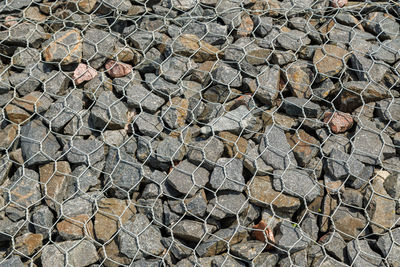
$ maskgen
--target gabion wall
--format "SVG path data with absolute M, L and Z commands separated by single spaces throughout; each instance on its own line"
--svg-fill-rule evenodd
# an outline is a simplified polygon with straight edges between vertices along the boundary
M 400 266 L 400 230 L 399 225 L 400 167 L 400 4 L 396 1 L 298 0 L 57 0 L 0 0 L 0 104 L 1 108 L 0 145 L 0 266 L 36 266 L 41 267 L 76 266 L 203 266 L 207 267 L 228 266 Z

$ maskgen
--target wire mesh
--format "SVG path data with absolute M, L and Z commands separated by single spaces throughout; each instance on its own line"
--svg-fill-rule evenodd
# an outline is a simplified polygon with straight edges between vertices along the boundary
M 0 143 L 0 266 L 341 266 L 400 266 L 400 235 L 399 229 L 400 166 L 400 5 L 397 1 L 297 0 L 54 0 L 0 0 L 0 104 L 1 108 Z

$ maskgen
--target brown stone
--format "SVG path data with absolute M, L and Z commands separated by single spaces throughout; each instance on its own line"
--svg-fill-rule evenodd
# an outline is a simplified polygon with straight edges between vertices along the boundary
M 15 139 L 17 135 L 18 131 L 18 126 L 14 124 L 10 124 L 0 131 L 0 149 L 8 149 Z
M 78 85 L 86 81 L 90 81 L 91 80 L 95 77 L 97 76 L 97 71 L 93 68 L 85 64 L 81 63 L 80 63 L 74 71 L 73 75 L 73 79 L 75 80 L 76 85 Z
M 185 122 L 188 115 L 188 111 L 189 101 L 186 99 L 178 97 L 173 97 L 167 104 L 168 107 L 171 107 L 170 111 L 174 112 L 176 116 L 176 124 L 177 128 L 185 126 Z
M 332 220 L 335 228 L 345 241 L 349 241 L 358 237 L 361 236 L 368 223 L 361 213 L 341 206 L 335 211 L 333 213 L 330 217 Z
M 140 62 L 142 57 L 139 52 L 129 47 L 117 47 L 119 48 L 115 48 L 113 54 L 117 61 L 121 61 L 122 62 L 131 64 L 136 65 Z
M 41 234 L 26 233 L 22 235 L 15 238 L 15 250 L 27 256 L 31 256 L 33 254 L 39 249 L 43 246 L 42 245 L 43 238 L 42 234 Z
M 286 195 L 281 193 L 274 190 L 271 183 L 271 178 L 268 176 L 255 176 L 252 181 L 248 186 L 249 190 L 249 195 L 250 201 L 256 205 L 263 207 L 271 207 L 276 213 L 281 214 L 293 214 L 300 206 L 300 201 L 298 198 Z
M 103 247 L 100 248 L 98 252 L 100 256 L 100 257 L 105 261 L 101 263 L 106 267 L 118 267 L 122 265 L 129 265 L 131 261 L 132 260 L 128 258 L 119 253 L 119 248 L 117 243 L 114 238 L 112 241 L 104 245 L 104 249 Z
M 254 26 L 253 20 L 251 18 L 247 13 L 244 13 L 241 18 L 241 22 L 237 29 L 237 35 L 240 37 L 244 37 L 248 36 L 252 33 Z
M 10 152 L 9 155 L 10 159 L 20 164 L 21 166 L 24 162 L 24 158 L 23 160 L 21 148 L 17 148 L 19 149 Z
M 242 137 L 239 137 L 229 132 L 221 132 L 218 134 L 220 138 L 221 136 L 221 141 L 224 143 L 225 151 L 227 151 L 229 158 L 237 157 L 237 158 L 241 159 L 246 152 L 247 150 L 247 140 Z
M 94 8 L 96 6 L 97 0 L 80 0 L 76 1 L 76 0 L 74 1 L 79 3 L 78 4 L 79 10 L 84 11 L 82 12 L 90 13 Z
M 391 97 L 388 90 L 383 86 L 378 84 L 374 84 L 366 81 L 353 81 L 349 82 L 344 82 L 339 98 L 335 102 L 335 104 L 341 112 L 353 112 L 355 109 L 368 103 L 378 101 L 387 98 Z
M 365 192 L 365 198 L 370 200 L 367 210 L 370 220 L 371 230 L 376 234 L 381 234 L 395 227 L 398 217 L 396 214 L 396 201 L 388 195 L 384 187 L 384 177 L 376 175 L 372 182 L 372 188 L 368 186 Z
M 15 98 L 12 103 L 17 106 L 22 108 L 29 112 L 34 113 L 40 113 L 43 111 L 47 110 L 50 106 L 52 102 L 49 98 L 42 93 L 42 92 L 35 91 L 26 95 L 21 98 Z
M 247 52 L 245 57 L 247 62 L 252 65 L 261 65 L 266 63 L 268 58 L 270 57 L 272 51 L 270 49 L 258 48 L 259 49 L 254 49 Z
M 48 205 L 54 209 L 55 209 L 55 204 L 53 201 L 60 203 L 63 201 L 66 195 L 68 185 L 70 180 L 74 178 L 69 176 L 71 172 L 70 166 L 67 161 L 60 161 L 58 162 L 52 162 L 45 165 L 39 167 L 39 171 L 40 177 L 41 187 L 43 194 L 47 196 L 45 200 Z
M 319 141 L 310 135 L 302 129 L 296 131 L 293 135 L 286 133 L 287 140 L 293 150 L 295 156 L 298 162 L 301 167 L 305 167 L 311 160 L 313 158 L 318 154 L 320 145 Z
M 327 123 L 329 127 L 333 133 L 343 133 L 345 132 L 352 127 L 354 122 L 352 117 L 350 114 L 341 112 L 337 112 L 331 113 L 333 112 L 327 112 L 324 116 L 324 123 Z
M 255 238 L 260 241 L 265 242 L 266 242 L 266 238 L 265 240 L 266 237 L 268 241 L 274 243 L 275 241 L 274 237 L 273 232 L 267 225 L 264 221 L 261 220 L 259 223 L 253 226 L 253 231 L 252 233 Z M 255 230 L 262 230 L 260 231 L 254 231 Z
M 298 60 L 290 65 L 289 63 L 285 72 L 285 76 L 293 95 L 299 98 L 308 98 L 312 95 L 311 88 L 311 84 L 313 80 L 314 75 L 309 62 L 302 60 Z
M 223 53 L 217 48 L 208 43 L 201 40 L 196 35 L 192 34 L 183 34 L 174 42 L 173 47 L 173 52 L 177 54 L 185 56 L 190 57 L 196 62 L 202 62 L 206 61 L 217 60 L 218 57 L 222 57 Z
M 19 19 L 16 17 L 12 16 L 8 15 L 10 16 L 6 16 L 4 21 L 3 25 L 7 27 L 10 27 L 17 24 Z
M 124 200 L 113 198 L 105 198 L 98 201 L 98 211 L 95 216 L 94 227 L 96 237 L 99 241 L 103 242 L 107 242 L 114 234 L 118 230 L 120 226 L 119 222 L 123 223 L 133 218 L 136 212 L 136 208 L 128 200 Z
M 31 20 L 41 22 L 47 19 L 47 16 L 46 16 L 40 12 L 39 7 L 35 6 L 29 6 L 31 7 L 27 7 L 23 12 L 25 18 Z
M 63 220 L 56 225 L 57 230 L 61 237 L 62 237 L 67 240 L 79 239 L 83 238 L 87 236 L 91 238 L 93 238 L 94 237 L 93 232 L 93 224 L 90 218 L 87 214 L 79 214 L 81 215 L 74 216 L 67 219 Z
M 278 16 L 279 14 L 278 10 L 281 9 L 280 2 L 277 0 L 259 0 L 255 2 L 256 3 L 249 8 L 252 10 L 252 14 L 257 15 L 265 15 L 266 13 L 270 16 Z
M 341 47 L 334 45 L 325 44 L 322 48 L 317 49 L 314 54 L 313 62 L 319 75 L 320 73 L 319 80 L 321 81 L 329 77 L 332 77 L 336 75 L 344 69 L 347 60 L 349 56 L 349 52 Z
M 73 63 L 80 63 L 82 56 L 82 49 L 83 47 L 82 42 L 82 38 L 78 29 L 72 29 L 67 31 L 55 33 L 55 40 L 50 43 L 43 52 L 44 57 L 45 61 L 50 62 L 59 62 L 63 65 L 67 65 Z
M 109 60 L 105 65 L 107 72 L 110 76 L 116 78 L 123 77 L 127 75 L 132 72 L 132 66 L 128 64 L 119 62 L 113 60 Z
M 201 64 L 195 69 L 192 72 L 192 80 L 198 82 L 202 84 L 207 81 L 210 76 L 210 74 L 216 67 L 216 65 L 214 61 L 206 61 Z
M 5 108 L 6 114 L 8 119 L 13 122 L 17 124 L 23 124 L 27 123 L 29 118 L 31 115 L 27 112 L 21 108 L 12 104 L 8 104 Z

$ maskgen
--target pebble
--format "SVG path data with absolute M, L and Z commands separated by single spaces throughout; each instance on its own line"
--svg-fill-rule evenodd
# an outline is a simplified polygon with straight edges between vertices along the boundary
M 105 67 L 109 75 L 114 78 L 124 77 L 125 76 L 132 72 L 132 66 L 128 64 L 119 62 L 113 60 L 109 60 L 106 64 Z
M 93 68 L 82 63 L 81 62 L 75 70 L 73 76 L 74 79 L 76 84 L 78 85 L 86 81 L 90 81 L 91 80 L 97 75 L 97 71 Z
M 340 133 L 344 133 L 352 127 L 354 123 L 353 119 L 350 114 L 341 112 L 337 112 L 331 113 L 333 112 L 329 112 L 324 114 L 324 123 L 327 123 L 331 131 L 336 134 Z

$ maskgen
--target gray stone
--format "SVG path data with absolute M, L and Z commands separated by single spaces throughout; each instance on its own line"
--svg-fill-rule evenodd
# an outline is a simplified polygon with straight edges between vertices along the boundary
M 117 40 L 118 39 L 109 32 L 93 28 L 89 28 L 83 36 L 83 43 L 82 58 L 88 61 L 90 66 L 97 69 L 103 65 L 107 59 L 111 57 L 113 54 L 114 47 Z M 115 7 L 121 8 L 121 6 L 116 5 Z M 121 0 L 115 0 L 111 2 L 115 2 L 119 1 Z M 111 0 L 106 0 L 105 2 Z
M 170 96 L 176 96 L 181 94 L 181 88 L 180 86 L 165 80 L 163 78 L 152 73 L 146 73 L 145 76 L 145 80 L 147 85 L 151 90 L 154 93 L 159 95 L 164 98 L 168 98 Z
M 286 97 L 283 102 L 283 107 L 285 111 L 285 113 L 291 116 L 302 117 L 311 118 L 315 118 L 319 116 L 321 112 L 321 108 L 319 105 L 312 102 L 304 98 L 290 97 Z
M 85 195 L 78 196 L 68 200 L 63 203 L 60 211 L 58 211 L 59 216 L 63 215 L 67 217 L 73 217 L 75 216 L 84 214 L 89 216 L 89 217 L 93 215 L 94 210 L 93 208 L 94 204 L 94 200 L 91 199 L 89 195 L 85 194 Z
M 357 239 L 350 241 L 347 245 L 347 253 L 350 264 L 353 266 L 361 267 L 361 266 L 365 267 L 376 266 L 381 266 L 385 263 L 383 263 L 380 255 L 372 250 L 369 245 L 367 240 L 362 240 Z
M 110 91 L 113 89 L 112 86 L 112 81 L 111 79 L 107 77 L 106 73 L 102 72 L 98 72 L 96 76 L 92 79 L 83 84 L 83 92 L 87 98 L 88 97 L 91 100 L 97 100 L 101 93 L 105 91 Z
M 310 39 L 318 44 L 322 44 L 323 42 L 321 37 L 319 33 L 312 24 L 309 23 L 305 18 L 301 17 L 294 17 L 289 20 L 289 25 L 293 28 L 297 30 L 301 31 L 307 34 Z M 305 41 L 307 41 L 307 39 L 304 40 L 304 34 L 300 35 L 303 36 L 300 40 Z M 309 45 L 304 43 L 300 43 L 300 45 Z M 293 30 L 289 33 L 293 34 Z
M 387 99 L 376 102 L 376 107 L 375 109 L 378 117 L 383 119 L 387 121 L 392 121 L 390 122 L 398 123 L 400 120 L 400 98 L 395 98 L 393 99 Z
M 253 148 L 247 149 L 245 157 L 244 156 L 243 166 L 252 173 L 252 174 L 261 176 L 266 175 L 273 172 L 273 168 L 265 163 L 263 159 L 261 157 L 258 151 L 258 146 L 254 146 Z
M 50 107 L 44 115 L 45 121 L 54 131 L 59 132 L 76 114 L 82 110 L 83 103 L 82 98 L 83 97 L 81 93 L 76 91 L 68 95 L 64 98 L 60 98 L 50 106 Z
M 24 68 L 37 62 L 40 61 L 40 52 L 37 50 L 33 48 L 26 48 L 18 47 L 15 51 L 13 56 L 11 60 L 14 67 Z
M 179 137 L 177 138 L 170 136 L 168 136 L 160 142 L 155 150 L 156 158 L 158 161 L 166 163 L 174 161 L 181 161 L 185 155 L 185 146 L 183 141 Z
M 367 183 L 369 179 L 372 175 L 372 170 L 361 162 L 353 155 L 349 155 L 341 151 L 333 148 L 326 161 L 325 168 L 327 172 L 331 175 L 333 179 L 338 180 L 345 180 L 349 177 L 349 182 L 357 189 L 361 187 L 363 184 Z
M 191 69 L 195 69 L 197 65 L 193 60 L 180 56 L 172 56 L 174 57 L 170 57 L 163 62 L 161 64 L 157 73 L 159 75 L 160 75 L 166 80 L 170 82 L 176 83 L 181 80 L 190 73 Z
M 317 242 L 318 241 L 319 227 L 317 223 L 317 219 L 315 215 L 309 212 L 304 216 L 304 217 L 300 225 L 301 225 L 301 228 L 306 235 L 313 241 Z
M 379 237 L 376 243 L 376 245 L 379 249 L 381 252 L 383 257 L 388 261 L 389 265 L 391 265 L 395 266 L 400 260 L 400 245 L 399 247 L 400 239 L 400 228 L 396 228 L 385 234 Z
M 216 162 L 222 155 L 224 151 L 224 146 L 222 142 L 218 139 L 214 137 L 209 137 L 211 138 L 205 140 L 199 141 L 194 141 L 188 145 L 187 157 L 190 162 L 196 165 L 200 165 L 210 171 L 214 168 Z
M 73 139 L 64 147 L 64 151 L 69 162 L 75 164 L 84 164 L 91 165 L 96 163 L 104 159 L 104 151 L 103 142 L 95 139 Z
M 368 53 L 371 57 L 377 60 L 381 60 L 387 63 L 392 64 L 399 60 L 400 58 L 400 41 L 399 39 L 395 39 L 393 40 L 387 40 L 371 47 Z
M 296 30 L 292 30 L 288 32 L 283 32 L 279 35 L 278 36 L 276 40 L 276 45 L 286 50 L 298 51 L 301 47 L 310 44 L 311 40 L 307 37 L 307 34 L 301 31 Z
M 35 233 L 39 233 L 42 234 L 43 238 L 44 239 L 48 238 L 50 234 L 51 235 L 54 217 L 53 213 L 51 211 L 47 206 L 42 205 L 37 207 L 33 210 L 31 220 L 33 224 L 33 228 L 35 229 Z
M 161 190 L 160 186 L 154 183 L 148 183 L 143 190 L 141 197 L 145 199 L 154 198 L 155 198 L 159 196 L 162 193 Z
M 121 78 L 115 78 L 113 81 L 113 85 L 116 91 L 117 92 L 122 94 L 127 97 L 127 104 L 130 106 L 141 109 L 145 111 L 153 114 L 165 103 L 164 99 L 154 94 L 148 90 L 142 85 L 136 81 L 128 77 Z
M 76 167 L 71 174 L 74 177 L 76 177 L 76 181 L 74 191 L 87 192 L 91 187 L 95 187 L 101 184 L 100 177 L 101 171 L 94 169 L 100 164 L 95 164 L 94 168 L 83 165 Z
M 160 231 L 152 225 L 145 215 L 139 213 L 136 216 L 135 220 L 126 222 L 123 226 L 122 231 L 120 231 L 117 238 L 120 252 L 130 258 L 136 258 L 140 257 L 140 254 L 159 255 L 164 249 L 164 248 L 161 242 L 162 237 Z
M 335 23 L 331 29 L 329 30 L 328 37 L 332 44 L 346 45 L 351 41 L 355 42 L 355 40 L 360 40 L 373 41 L 375 40 L 375 36 L 367 32 L 359 30 L 359 29 L 353 27 L 342 25 L 338 23 Z
M 210 200 L 209 201 L 207 209 L 207 212 L 211 214 L 211 217 L 217 220 L 221 220 L 225 218 L 234 217 L 242 213 L 247 210 L 248 206 L 248 202 L 246 197 L 242 194 L 237 192 L 231 191 L 222 191 L 218 193 L 216 199 L 215 197 Z
M 133 24 L 132 29 L 128 28 L 128 27 L 124 29 L 123 35 L 127 37 L 132 43 L 135 48 L 141 50 L 141 51 L 145 51 L 149 49 L 158 43 L 161 39 L 162 38 L 160 33 L 156 32 L 153 32 L 155 33 L 135 29 L 137 28 Z M 132 31 L 133 28 L 133 33 Z
M 363 25 L 366 30 L 372 33 L 382 40 L 391 39 L 395 39 L 400 33 L 400 25 L 396 22 L 396 18 L 386 13 L 380 12 L 373 12 L 369 13 L 364 22 Z
M 19 23 L 7 30 L 0 32 L 0 39 L 4 41 L 2 42 L 7 45 L 12 45 L 24 47 L 31 46 L 38 48 L 43 42 L 50 37 L 45 31 L 42 26 L 35 24 L 29 23 Z
M 12 237 L 16 236 L 17 233 L 23 231 L 24 227 L 25 228 L 24 224 L 26 224 L 26 220 L 22 220 L 15 222 L 4 216 L 0 221 L 0 241 L 11 241 Z
M 386 191 L 392 198 L 397 199 L 400 197 L 400 173 L 398 172 L 394 172 L 387 177 L 384 182 L 383 185 Z
M 286 257 L 280 260 L 278 264 L 279 267 L 290 266 L 290 265 L 299 266 L 307 266 L 307 262 L 308 260 L 307 256 L 307 251 L 305 250 L 301 250 L 293 253 L 290 253 L 289 257 Z
M 260 253 L 257 257 L 253 259 L 251 267 L 264 266 L 276 266 L 277 263 L 279 259 L 279 255 L 277 253 L 263 252 L 264 253 Z
M 212 259 L 211 263 L 211 267 L 227 266 L 238 267 L 245 267 L 246 265 L 245 263 L 236 259 L 228 254 L 224 254 L 226 255 L 220 255 L 209 257 Z M 204 259 L 206 258 L 200 258 L 200 260 Z
M 92 264 L 98 261 L 99 257 L 97 253 L 96 248 L 93 243 L 87 240 L 83 240 L 79 241 L 67 241 L 59 243 L 53 244 L 48 245 L 43 248 L 41 256 L 41 260 L 42 266 L 48 266 L 61 267 L 67 264 L 71 264 L 73 266 L 87 266 Z
M 163 129 L 163 126 L 161 121 L 159 117 L 148 113 L 142 112 L 133 119 L 133 123 L 138 127 L 139 132 L 145 135 L 150 137 L 154 137 L 161 133 Z
M 350 61 L 352 68 L 356 73 L 359 80 L 364 81 L 369 81 L 371 80 L 378 83 L 383 79 L 385 74 L 389 69 L 384 63 L 375 61 L 370 59 L 359 53 L 355 52 L 350 56 Z
M 34 91 L 40 86 L 41 82 L 37 79 L 28 73 L 26 72 L 19 73 L 15 72 L 12 72 L 9 79 L 10 83 L 18 92 L 21 96 L 24 96 Z
M 251 261 L 259 255 L 265 249 L 266 245 L 265 243 L 257 240 L 249 240 L 249 241 L 236 244 L 231 247 L 230 246 L 230 251 L 233 255 L 246 260 Z
M 357 125 L 356 129 L 355 134 L 352 139 L 353 139 L 352 154 L 354 158 L 364 163 L 373 165 L 378 164 L 382 161 L 389 158 L 394 157 L 396 153 L 392 140 L 385 132 L 381 132 L 372 122 L 365 120 L 361 120 Z M 372 147 L 371 144 L 375 144 Z
M 14 11 L 18 10 L 19 11 L 23 9 L 32 3 L 32 1 L 26 0 L 14 0 L 9 2 L 3 3 L 1 3 L 0 6 L 1 11 Z
M 168 184 L 174 188 L 177 191 L 182 194 L 190 196 L 194 196 L 197 191 L 198 191 L 199 187 L 204 187 L 208 183 L 209 179 L 209 172 L 205 169 L 201 167 L 197 167 L 197 166 L 191 163 L 185 160 L 175 166 L 171 172 L 168 176 L 167 180 Z
M 118 198 L 123 198 L 123 199 L 128 197 L 128 192 L 138 186 L 142 178 L 142 173 L 143 171 L 139 162 L 138 162 L 132 157 L 122 151 L 119 151 L 115 149 L 111 149 L 108 154 L 106 159 L 106 163 L 104 168 L 105 176 L 112 184 L 115 188 L 116 194 Z
M 362 208 L 363 206 L 363 196 L 360 191 L 349 188 L 346 188 L 341 194 L 341 199 L 343 204 L 356 208 Z
M 174 257 L 179 260 L 189 257 L 192 253 L 192 249 L 186 245 L 185 244 L 184 242 L 179 240 L 175 238 L 174 239 L 170 238 L 163 238 L 161 241 L 166 248 L 170 250 Z
M 323 99 L 327 98 L 330 94 L 332 92 L 335 90 L 335 85 L 332 81 L 332 80 L 328 78 L 324 80 L 318 85 L 318 86 L 312 89 L 313 96 L 315 96 L 321 99 Z
M 197 3 L 197 1 L 195 0 L 168 0 L 167 3 L 166 2 L 168 8 L 172 8 L 176 9 L 180 11 L 188 11 L 195 7 Z
M 263 68 L 259 75 L 256 77 L 257 81 L 257 87 L 255 91 L 255 97 L 259 99 L 263 103 L 270 107 L 274 103 L 277 98 L 279 93 L 280 77 L 280 69 L 276 64 L 271 67 L 267 67 Z
M 23 267 L 25 266 L 21 260 L 21 258 L 16 256 L 14 256 L 12 257 L 2 261 L 0 264 L 0 267 Z
M 13 176 L 5 187 L 10 191 L 5 194 L 4 197 L 7 202 L 11 201 L 24 208 L 28 208 L 38 203 L 42 196 L 41 194 L 39 180 L 39 175 L 34 171 L 23 167 L 19 167 Z
M 196 249 L 196 253 L 201 257 L 205 257 L 215 255 L 220 253 L 226 251 L 228 247 L 240 242 L 247 236 L 247 232 L 244 228 L 238 227 L 231 227 L 229 228 L 221 229 L 216 232 L 212 235 L 207 236 Z
M 89 122 L 90 120 L 90 111 L 84 109 L 80 111 L 65 125 L 64 130 L 64 134 L 69 135 L 81 136 L 85 136 L 92 135 L 92 130 L 93 128 Z
M 262 158 L 267 165 L 271 166 L 275 169 L 280 169 L 282 170 L 287 168 L 291 165 L 296 167 L 297 163 L 295 157 L 287 140 L 284 131 L 280 128 L 276 126 L 267 126 L 264 134 L 261 140 L 259 147 L 259 152 Z
M 336 232 L 330 232 L 322 237 L 319 242 L 325 249 L 328 253 L 332 255 L 339 260 L 343 262 L 345 261 L 346 257 L 346 243 L 340 235 L 335 231 Z
M 111 91 L 107 91 L 101 93 L 91 111 L 90 119 L 93 124 L 94 128 L 102 130 L 106 128 L 109 129 L 116 129 L 123 128 L 128 122 L 128 110 L 124 103 L 119 100 Z
M 230 111 L 219 117 L 212 120 L 208 125 L 201 128 L 201 133 L 205 134 L 212 133 L 210 132 L 216 133 L 224 131 L 228 131 L 234 133 L 239 133 L 242 129 L 251 128 L 256 122 L 255 118 L 247 108 L 246 106 L 242 105 L 232 111 Z
M 184 240 L 195 242 L 197 242 L 201 240 L 207 233 L 213 233 L 216 229 L 216 227 L 211 225 L 205 224 L 202 222 L 195 221 L 191 220 L 182 220 L 176 224 L 172 229 L 174 237 L 176 237 L 175 236 Z
M 297 169 L 290 169 L 285 171 L 281 170 L 277 170 L 273 172 L 273 179 L 272 183 L 275 190 L 279 192 L 283 192 L 290 195 L 297 197 L 301 199 L 305 199 L 309 202 L 313 201 L 320 193 L 320 187 L 312 176 L 307 172 L 303 170 Z
M 137 209 L 138 213 L 143 214 L 145 214 L 149 220 L 152 220 L 155 225 L 160 227 L 163 226 L 164 213 L 163 208 L 163 203 L 161 199 L 160 198 L 144 199 L 141 198 L 137 200 Z
M 40 121 L 36 120 L 29 122 L 25 125 L 21 127 L 21 147 L 22 155 L 27 165 L 30 166 L 37 164 L 42 164 L 48 162 L 57 158 L 57 151 L 59 150 L 60 146 L 55 137 Z
M 242 84 L 242 77 L 239 70 L 234 69 L 225 63 L 221 63 L 216 65 L 214 69 L 211 73 L 212 79 L 215 82 L 226 86 L 233 87 L 240 87 Z
M 273 20 L 271 17 L 263 16 L 254 16 L 254 25 L 255 33 L 259 35 L 260 37 L 264 37 L 272 30 L 273 26 Z
M 243 162 L 236 158 L 233 159 L 229 158 L 220 158 L 216 163 L 216 165 L 210 177 L 210 185 L 212 189 L 217 190 L 230 190 L 240 192 L 244 191 L 245 181 L 242 173 L 243 171 Z
M 305 236 L 301 230 L 301 228 L 296 225 L 289 222 L 290 221 L 284 221 L 279 223 L 277 232 L 275 235 L 275 243 L 278 247 L 287 251 L 294 252 L 299 251 L 305 249 L 309 245 L 310 239 Z
M 102 3 L 106 4 L 111 10 L 117 10 L 120 12 L 125 13 L 129 11 L 132 6 L 131 2 L 128 0 L 102 0 Z

